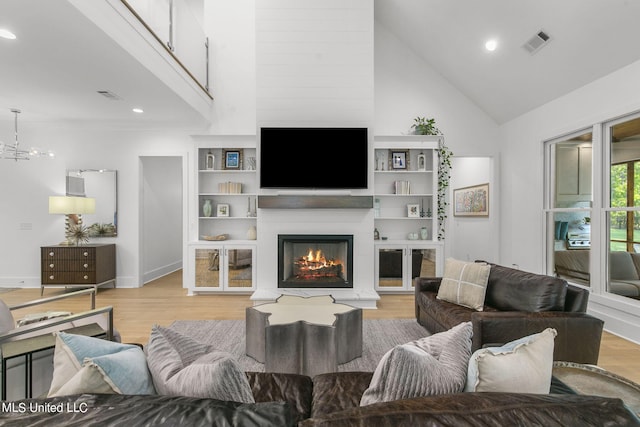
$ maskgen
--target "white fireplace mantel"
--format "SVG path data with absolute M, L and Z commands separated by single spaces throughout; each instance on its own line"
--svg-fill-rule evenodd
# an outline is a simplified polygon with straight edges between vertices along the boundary
M 256 289 L 251 298 L 256 303 L 273 302 L 281 295 L 313 296 L 322 295 L 331 295 L 339 302 L 362 308 L 375 308 L 380 297 L 374 288 L 374 272 L 371 264 L 374 257 L 373 224 L 374 218 L 373 209 L 340 209 L 327 208 L 323 209 L 261 209 L 258 216 L 257 237 L 258 251 Z M 279 234 L 353 234 L 353 288 L 319 288 L 315 289 L 281 288 L 277 287 L 278 275 L 278 238 Z

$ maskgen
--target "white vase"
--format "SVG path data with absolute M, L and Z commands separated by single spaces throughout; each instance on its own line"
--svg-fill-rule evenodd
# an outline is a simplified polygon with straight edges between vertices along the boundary
M 256 226 L 252 225 L 253 226 L 250 226 L 247 232 L 247 239 L 250 240 L 256 240 L 257 237 L 257 233 Z
M 204 202 L 203 209 L 203 213 L 205 217 L 210 217 L 212 213 L 212 207 L 211 200 L 207 199 Z

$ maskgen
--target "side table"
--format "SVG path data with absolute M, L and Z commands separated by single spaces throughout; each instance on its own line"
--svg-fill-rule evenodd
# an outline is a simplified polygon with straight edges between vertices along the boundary
M 322 373 L 338 371 L 336 366 L 362 356 L 362 309 L 344 304 L 337 304 L 331 295 L 304 298 L 287 295 L 282 295 L 274 302 L 246 308 L 246 354 L 259 362 L 265 363 L 265 372 L 277 372 L 294 373 L 312 376 Z
M 553 375 L 569 387 L 579 394 L 594 395 L 622 399 L 628 407 L 640 417 L 640 385 L 628 379 L 615 374 L 597 366 L 563 361 L 554 361 Z
M 56 337 L 54 333 L 50 333 L 41 335 L 14 341 L 10 341 L 0 344 L 1 356 L 2 383 L 1 396 L 2 401 L 6 400 L 7 384 L 7 361 L 13 358 L 25 356 L 25 398 L 32 398 L 32 357 L 34 353 L 50 349 L 55 347 Z M 63 330 L 68 333 L 94 337 L 106 337 L 107 333 L 98 324 L 90 324 Z

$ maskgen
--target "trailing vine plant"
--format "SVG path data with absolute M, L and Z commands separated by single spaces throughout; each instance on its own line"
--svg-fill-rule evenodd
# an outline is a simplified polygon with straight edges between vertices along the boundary
M 445 221 L 447 217 L 447 207 L 449 204 L 447 200 L 447 191 L 450 179 L 451 161 L 453 154 L 444 144 L 443 138 L 439 138 L 438 147 L 437 151 L 439 160 L 438 165 L 438 192 L 437 207 L 438 229 L 438 240 L 444 240 L 445 230 Z M 441 135 L 441 131 L 436 126 L 434 118 L 418 117 L 414 119 L 412 127 L 414 134 L 421 135 Z
M 447 200 L 447 191 L 450 179 L 451 163 L 452 152 L 444 143 L 443 139 L 440 139 L 438 145 L 438 195 L 437 203 L 438 231 L 438 240 L 444 240 L 445 230 L 445 221 L 447 217 L 447 207 L 449 203 Z

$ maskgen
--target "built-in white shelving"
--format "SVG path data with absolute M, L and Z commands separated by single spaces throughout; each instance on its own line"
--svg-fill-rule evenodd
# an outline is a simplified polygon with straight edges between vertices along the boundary
M 442 244 L 437 239 L 437 181 L 438 159 L 437 148 L 443 136 L 429 136 L 408 135 L 404 136 L 374 136 L 374 222 L 379 240 L 375 240 L 375 249 L 376 289 L 380 291 L 409 291 L 413 289 L 413 278 L 419 275 L 442 273 Z

